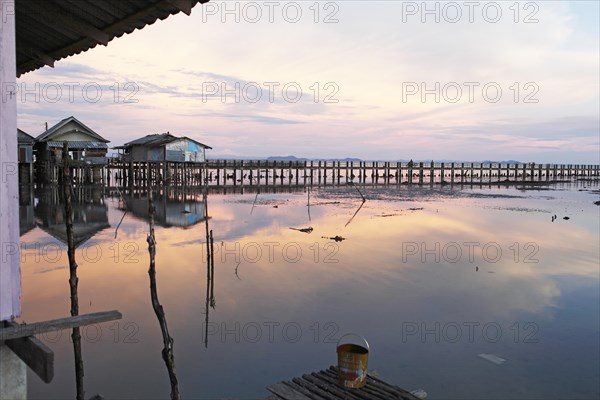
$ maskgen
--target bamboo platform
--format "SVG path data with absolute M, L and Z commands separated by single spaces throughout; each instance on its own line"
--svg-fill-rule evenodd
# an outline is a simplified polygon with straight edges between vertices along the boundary
M 337 367 L 331 366 L 326 370 L 305 374 L 300 377 L 293 378 L 291 381 L 285 381 L 268 386 L 267 388 L 272 394 L 265 400 L 338 400 L 342 399 L 349 400 L 420 400 L 409 392 L 397 386 L 389 384 L 371 375 L 367 375 L 367 382 L 365 386 L 359 389 L 350 389 L 339 385 Z

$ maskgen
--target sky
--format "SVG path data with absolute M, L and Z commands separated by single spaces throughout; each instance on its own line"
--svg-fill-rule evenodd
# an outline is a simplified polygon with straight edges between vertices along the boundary
M 18 78 L 18 127 L 34 136 L 71 114 L 117 146 L 147 134 L 164 132 L 189 137 L 213 147 L 207 157 L 258 157 L 291 155 L 309 158 L 360 158 L 364 160 L 518 160 L 522 162 L 600 164 L 600 13 L 598 1 L 464 1 L 451 2 L 373 1 L 214 1 L 194 7 L 190 16 L 181 13 L 90 50 Z

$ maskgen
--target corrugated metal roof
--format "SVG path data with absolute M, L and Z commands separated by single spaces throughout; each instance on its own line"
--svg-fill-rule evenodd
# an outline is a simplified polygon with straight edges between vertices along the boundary
M 62 127 L 68 123 L 73 121 L 79 125 L 82 129 L 82 131 L 99 140 L 106 143 L 110 142 L 109 140 L 105 139 L 90 128 L 74 117 L 70 115 L 70 117 L 64 119 L 59 122 L 41 134 L 35 139 L 37 142 L 46 141 L 56 132 Z
M 192 139 L 188 137 L 177 137 L 168 133 L 156 134 L 151 134 L 127 143 L 122 146 L 115 147 L 115 149 L 124 149 L 128 148 L 132 146 L 143 146 L 154 147 L 163 145 L 178 140 L 188 140 L 193 142 L 203 147 L 209 149 L 213 149 L 211 147 Z
M 18 143 L 31 144 L 34 142 L 34 137 L 33 137 L 20 129 L 17 130 L 18 138 Z
M 132 141 L 124 144 L 125 147 L 133 146 L 138 145 L 147 145 L 154 144 L 160 142 L 167 143 L 177 138 L 174 136 L 167 132 L 168 133 L 156 134 L 150 134 Z
M 112 39 L 154 23 L 158 19 L 163 20 L 182 11 L 188 15 L 196 4 L 209 2 L 206 0 L 96 0 L 92 1 L 72 0 L 15 0 L 17 76 L 38 69 L 45 65 L 53 65 L 54 61 L 85 51 L 99 44 L 107 45 Z
M 108 148 L 107 144 L 102 142 L 86 141 L 67 141 L 69 149 L 106 149 Z M 62 148 L 65 141 L 46 141 L 48 147 L 53 148 Z

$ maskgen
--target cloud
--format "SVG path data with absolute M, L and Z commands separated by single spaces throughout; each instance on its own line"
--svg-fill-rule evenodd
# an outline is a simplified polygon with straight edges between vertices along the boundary
M 65 61 L 23 76 L 20 81 L 28 85 L 73 82 L 97 83 L 104 96 L 97 102 L 91 102 L 79 93 L 71 103 L 64 91 L 61 101 L 19 102 L 19 127 L 37 132 L 47 119 L 59 120 L 71 114 L 95 125 L 114 145 L 156 131 L 186 132 L 224 152 L 247 155 L 285 154 L 298 151 L 304 157 L 419 158 L 469 159 L 477 155 L 489 159 L 527 158 L 539 162 L 597 162 L 600 87 L 597 26 L 588 16 L 599 8 L 596 4 L 558 2 L 518 3 L 519 15 L 511 3 L 501 3 L 502 19 L 492 24 L 479 3 L 470 23 L 466 6 L 461 2 L 462 19 L 453 24 L 443 10 L 451 3 L 430 3 L 427 7 L 439 7 L 439 23 L 433 15 L 405 15 L 407 2 L 339 2 L 335 23 L 323 24 L 303 3 L 303 19 L 294 25 L 276 16 L 273 24 L 264 19 L 255 23 L 193 13 L 189 18 L 170 19 Z M 502 89 L 497 102 L 487 99 L 486 84 Z M 454 102 L 450 92 L 438 93 L 453 85 L 461 88 L 462 96 Z M 283 92 L 286 83 L 301 90 L 299 101 L 289 101 L 295 91 Z M 420 92 L 406 97 L 406 84 L 416 84 Z M 173 42 L 171 37 L 197 37 L 201 39 Z M 133 82 L 139 89 L 136 93 L 126 84 Z M 123 103 L 128 95 L 138 103 Z M 523 23 L 528 15 L 538 22 Z M 280 84 L 269 89 L 268 81 Z M 476 84 L 471 94 L 468 84 Z

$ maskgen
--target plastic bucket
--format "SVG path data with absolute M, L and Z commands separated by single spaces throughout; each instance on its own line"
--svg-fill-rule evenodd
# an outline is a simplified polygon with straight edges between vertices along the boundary
M 368 342 L 362 336 L 354 334 L 348 334 L 339 339 L 337 346 L 337 351 L 339 380 L 339 384 L 348 388 L 360 388 L 366 384 L 367 370 L 368 364 L 369 346 Z

